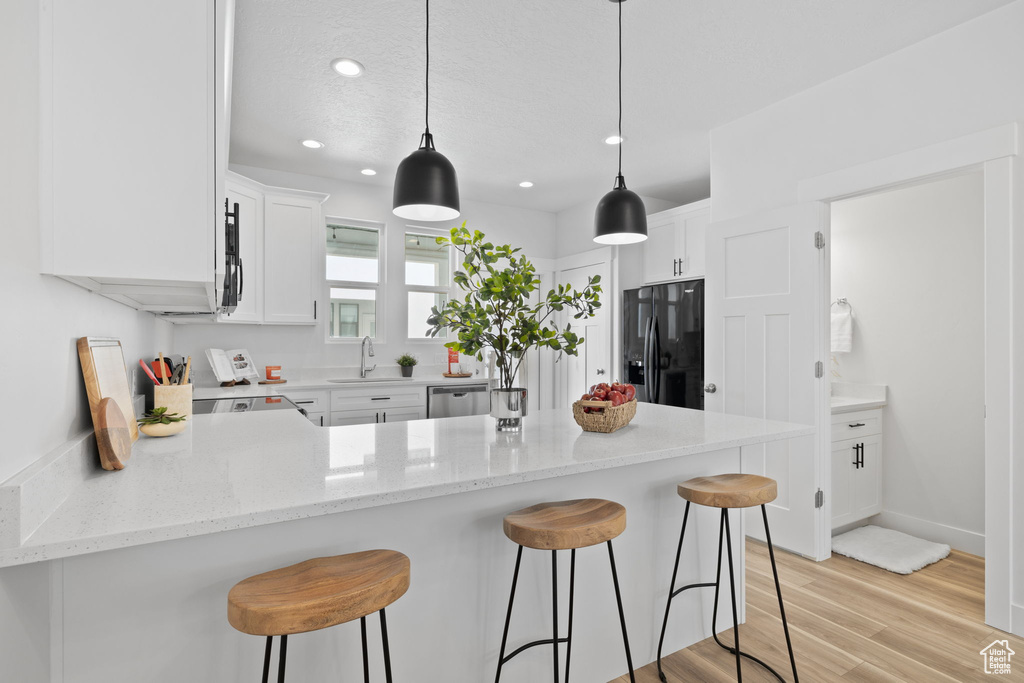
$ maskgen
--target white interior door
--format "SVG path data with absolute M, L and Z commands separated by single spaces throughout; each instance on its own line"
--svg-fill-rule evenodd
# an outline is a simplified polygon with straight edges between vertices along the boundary
M 581 292 L 591 277 L 599 274 L 603 291 L 600 298 L 603 305 L 592 318 L 576 321 L 568 314 L 560 324 L 571 323 L 573 331 L 584 339 L 584 343 L 578 347 L 578 356 L 563 355 L 560 361 L 565 366 L 562 400 L 564 406 L 569 407 L 593 384 L 613 381 L 612 349 L 611 306 L 613 292 L 610 280 L 610 264 L 606 261 L 561 270 L 558 277 L 559 283 L 568 285 Z
M 825 251 L 816 247 L 815 233 L 827 228 L 827 204 L 812 202 L 711 224 L 707 234 L 706 318 L 705 325 L 705 391 L 716 384 L 715 393 L 705 393 L 705 410 L 819 426 L 819 435 L 825 416 L 821 396 L 829 380 L 817 377 L 816 362 L 827 360 L 820 322 L 823 307 L 822 272 Z M 822 548 L 822 530 L 828 522 L 827 507 L 815 508 L 816 492 L 830 474 L 828 458 L 823 456 L 817 435 L 742 448 L 742 470 L 777 479 L 780 492 L 768 511 L 774 544 L 813 558 L 827 557 L 831 548 Z M 745 529 L 750 536 L 764 538 L 760 512 L 754 508 Z

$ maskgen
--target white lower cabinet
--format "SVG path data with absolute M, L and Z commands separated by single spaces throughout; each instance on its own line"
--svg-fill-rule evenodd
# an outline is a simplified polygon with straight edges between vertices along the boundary
M 875 409 L 834 415 L 832 422 L 832 524 L 833 528 L 859 521 L 882 511 L 882 409 Z M 850 439 L 850 432 L 858 435 Z
M 309 421 L 318 426 L 328 426 L 329 421 L 328 414 L 330 397 L 329 392 L 325 391 L 285 391 L 285 396 L 300 408 L 306 411 Z
M 418 387 L 379 389 L 369 388 L 339 389 L 331 392 L 331 402 L 330 425 L 334 426 L 408 421 L 426 418 L 426 388 Z

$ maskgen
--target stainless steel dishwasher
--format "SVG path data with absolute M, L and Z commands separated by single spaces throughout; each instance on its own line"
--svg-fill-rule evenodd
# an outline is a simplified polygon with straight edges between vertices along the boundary
M 490 397 L 487 384 L 467 384 L 455 386 L 431 386 L 427 388 L 427 417 L 432 418 L 466 416 L 471 415 L 489 414 L 490 409 Z

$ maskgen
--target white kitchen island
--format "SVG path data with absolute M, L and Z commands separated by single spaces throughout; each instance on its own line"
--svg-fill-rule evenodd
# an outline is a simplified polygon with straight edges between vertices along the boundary
M 541 501 L 596 497 L 618 501 L 627 507 L 627 531 L 614 542 L 635 666 L 652 662 L 684 504 L 675 493 L 675 483 L 694 476 L 738 470 L 742 446 L 811 435 L 813 427 L 641 404 L 631 425 L 613 434 L 582 433 L 565 410 L 529 415 L 522 435 L 498 434 L 487 416 L 317 429 L 293 411 L 196 416 L 184 435 L 167 439 L 140 439 L 124 472 L 104 472 L 88 467 L 65 501 L 24 538 L 0 549 L 0 568 L 30 563 L 49 574 L 50 605 L 37 605 L 48 616 L 52 681 L 259 681 L 264 640 L 236 632 L 226 622 L 226 594 L 231 585 L 246 576 L 313 557 L 384 547 L 403 551 L 413 561 L 410 591 L 387 611 L 396 682 L 479 683 L 493 678 L 516 549 L 500 530 L 504 513 Z M 575 681 L 608 681 L 626 672 L 606 551 L 598 546 L 578 552 L 572 671 Z M 359 627 L 351 624 L 289 639 L 289 681 L 360 680 Z M 510 646 L 550 636 L 550 565 L 548 553 L 526 550 L 510 635 Z M 679 580 L 709 580 L 714 573 L 718 515 L 702 510 L 691 525 Z M 711 590 L 675 601 L 665 651 L 673 651 L 709 635 Z M 502 673 L 507 682 L 546 680 L 550 675 L 550 648 L 536 648 L 512 660 Z M 383 680 L 375 619 L 369 622 L 374 680 Z M 32 514 L 30 475 L 21 476 L 21 513 Z M 720 610 L 719 628 L 730 626 L 728 604 Z M 742 534 L 735 534 L 742 577 Z M 2 651 L 5 662 L 27 654 Z M 567 575 L 558 595 L 567 602 Z

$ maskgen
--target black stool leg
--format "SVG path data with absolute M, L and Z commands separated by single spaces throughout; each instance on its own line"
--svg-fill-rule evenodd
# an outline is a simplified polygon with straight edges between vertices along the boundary
M 362 653 L 364 676 L 364 682 L 369 683 L 369 666 L 367 640 L 366 621 L 365 616 L 360 618 Z
M 635 683 L 635 679 L 628 640 L 627 632 L 617 574 L 612 545 L 610 539 L 607 544 L 612 575 L 620 621 L 629 674 L 631 683 Z
M 510 622 L 520 567 L 523 550 L 523 546 L 519 545 L 518 549 L 511 589 L 507 613 L 500 650 L 495 683 L 499 683 L 502 667 L 505 660 L 505 653 Z
M 392 683 L 392 676 L 388 636 L 385 612 L 384 607 L 379 611 L 382 636 L 383 653 L 385 669 L 386 683 Z
M 777 571 L 772 541 L 771 538 L 766 510 L 766 506 L 762 503 L 761 507 L 766 537 L 780 610 L 780 613 L 785 635 L 794 678 L 794 683 L 798 683 L 798 677 L 794 654 L 787 622 L 785 614 L 780 584 Z
M 737 683 L 741 683 L 742 679 L 741 662 L 741 657 L 738 624 L 738 616 L 736 600 L 734 569 L 731 544 L 731 534 L 727 508 L 723 508 L 722 512 L 725 526 L 726 546 L 728 561 L 733 620 L 734 642 L 737 672 Z
M 284 683 L 285 679 L 286 660 L 287 642 L 287 635 L 282 635 L 280 641 L 279 663 L 278 678 L 278 683 Z
M 662 629 L 660 635 L 657 653 L 657 667 L 660 680 L 664 683 L 668 680 L 662 670 L 662 650 L 668 622 L 671 602 L 674 596 L 676 582 L 678 570 L 688 517 L 690 509 L 690 501 L 687 501 L 678 545 L 669 593 L 666 602 L 666 606 Z
M 273 636 L 268 636 L 266 642 L 264 662 L 262 678 L 262 683 L 268 683 L 269 677 L 269 672 L 272 647 Z
M 570 584 L 569 588 L 570 592 L 568 617 L 567 650 L 565 666 L 565 682 L 569 683 L 570 658 L 571 652 L 572 633 L 574 604 L 574 585 L 575 563 L 576 549 L 571 549 L 570 579 Z
M 554 683 L 559 683 L 558 639 L 558 620 L 557 597 L 557 551 L 552 549 L 552 597 L 553 619 L 553 655 Z

